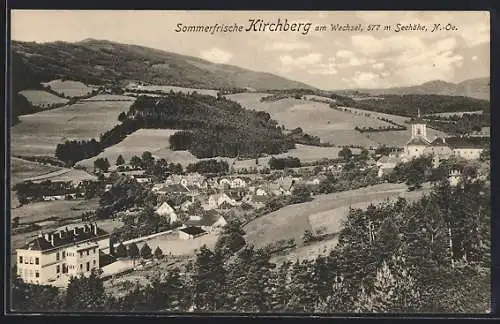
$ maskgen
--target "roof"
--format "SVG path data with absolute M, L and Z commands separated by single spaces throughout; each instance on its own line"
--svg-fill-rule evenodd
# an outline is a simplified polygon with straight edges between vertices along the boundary
M 201 234 L 207 232 L 202 229 L 202 228 L 195 226 L 190 226 L 179 230 L 190 235 L 196 235 Z
M 449 146 L 455 149 L 458 148 L 472 148 L 479 149 L 483 148 L 490 143 L 490 138 L 472 137 L 450 137 L 446 139 L 446 141 Z
M 167 202 L 163 202 L 158 208 L 156 211 L 157 214 L 161 215 L 166 213 L 170 213 L 174 212 L 174 210 Z
M 386 156 L 382 156 L 377 162 L 377 163 L 382 164 L 391 164 L 396 163 L 397 165 L 398 161 L 399 163 L 398 158 L 397 158 L 393 156 L 392 157 Z
M 96 224 L 84 224 L 83 226 L 64 229 L 43 235 L 42 237 L 39 236 L 26 244 L 22 249 L 44 251 L 70 244 L 82 242 L 86 240 L 98 238 L 109 234 L 109 233 L 99 228 L 98 228 Z M 97 235 L 93 232 L 96 226 L 97 228 Z M 53 243 L 52 245 L 51 238 L 53 238 Z
M 427 146 L 431 144 L 429 141 L 421 137 L 417 137 L 412 139 L 406 144 L 408 145 L 412 145 Z
M 432 146 L 448 146 L 445 139 L 443 138 L 437 137 L 439 138 L 437 138 L 433 141 L 431 143 Z
M 189 190 L 187 188 L 180 184 L 170 184 L 172 185 L 167 185 L 164 189 L 169 192 L 176 192 L 187 193 Z
M 426 124 L 426 121 L 423 119 L 419 117 L 415 117 L 417 118 L 411 118 L 409 122 L 411 124 Z
M 188 219 L 185 223 L 185 225 L 190 226 L 211 226 L 221 219 L 222 217 L 221 215 L 214 210 L 208 210 L 210 211 L 205 211 L 202 216 L 198 219 L 196 218 L 192 218 Z
M 220 193 L 218 193 L 210 195 L 210 197 L 208 198 L 218 199 L 222 197 L 225 197 L 230 198 L 226 193 L 222 192 Z

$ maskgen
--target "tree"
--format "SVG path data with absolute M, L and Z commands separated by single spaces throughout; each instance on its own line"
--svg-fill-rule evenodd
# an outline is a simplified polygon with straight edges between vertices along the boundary
M 142 163 L 141 157 L 140 159 L 139 157 L 134 155 L 130 160 L 130 163 L 129 163 L 133 168 L 137 168 L 141 167 Z
M 297 185 L 294 189 L 291 198 L 290 203 L 292 204 L 296 204 L 306 202 L 312 200 L 311 195 L 311 191 L 307 186 L 303 185 Z
M 89 277 L 86 277 L 82 274 L 79 278 L 72 277 L 67 287 L 65 301 L 64 305 L 66 310 L 75 311 L 86 311 L 93 310 L 91 311 L 103 310 L 106 300 L 105 290 L 102 279 L 99 276 L 98 270 L 93 269 Z
M 107 158 L 99 158 L 94 161 L 94 168 L 95 168 L 104 172 L 107 172 L 110 166 L 110 164 Z
M 19 225 L 20 221 L 20 217 L 14 217 L 12 220 L 12 228 L 17 228 Z
M 361 151 L 360 156 L 359 154 L 359 159 L 362 161 L 367 161 L 369 157 L 369 151 L 365 148 L 364 147 Z
M 303 235 L 302 238 L 304 243 L 306 243 L 312 241 L 314 239 L 313 232 L 312 234 L 311 230 L 305 230 Z
M 147 243 L 146 243 L 141 247 L 140 252 L 141 258 L 148 259 L 152 257 L 151 249 Z
M 123 258 L 127 257 L 127 250 L 125 246 L 120 242 L 121 243 L 117 246 L 115 254 L 117 255 L 115 256 L 119 258 Z
M 213 311 L 220 310 L 226 302 L 225 293 L 227 291 L 226 286 L 226 272 L 223 265 L 222 257 L 218 252 L 213 252 L 205 246 L 202 246 L 197 254 L 193 272 L 193 280 L 194 284 L 193 291 L 193 298 L 194 306 L 196 311 Z
M 118 121 L 123 122 L 127 119 L 127 117 L 125 113 L 126 112 L 121 112 L 118 117 Z
M 123 156 L 120 154 L 117 159 L 116 162 L 116 164 L 117 166 L 122 165 L 125 163 Z
M 343 147 L 342 150 L 340 150 L 338 154 L 341 159 L 342 157 L 345 161 L 349 161 L 353 155 L 351 149 L 347 147 Z
M 25 283 L 14 273 L 11 289 L 11 307 L 12 311 L 21 312 L 43 312 L 48 310 L 53 311 L 57 311 L 62 310 L 62 306 L 63 302 L 61 301 L 62 297 L 57 287 L 46 285 L 38 285 Z
M 231 255 L 240 249 L 245 245 L 245 241 L 244 236 L 245 233 L 241 227 L 241 223 L 236 220 L 230 220 L 224 227 L 216 243 L 215 247 L 215 251 L 223 256 L 229 256 Z
M 154 252 L 154 254 L 155 258 L 159 260 L 163 258 L 163 253 L 160 247 L 158 246 L 157 246 Z
M 128 256 L 131 257 L 134 261 L 134 266 L 135 264 L 135 258 L 136 260 L 139 256 L 139 250 L 136 244 L 134 243 L 132 243 L 128 245 L 128 250 L 127 248 Z

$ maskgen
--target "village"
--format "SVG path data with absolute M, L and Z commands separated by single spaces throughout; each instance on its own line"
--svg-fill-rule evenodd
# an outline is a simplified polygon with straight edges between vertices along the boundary
M 446 176 L 451 185 L 457 185 L 464 176 L 481 177 L 486 181 L 489 173 L 477 171 L 471 173 L 466 171 L 467 166 L 481 159 L 483 148 L 469 144 L 465 139 L 449 143 L 444 138 L 427 139 L 426 124 L 419 116 L 412 121 L 412 136 L 403 150 L 381 148 L 374 150 L 344 148 L 340 151 L 338 159 L 319 161 L 305 165 L 288 164 L 293 158 L 284 158 L 278 164 L 274 158 L 265 165 L 256 158 L 253 169 L 234 169 L 235 158 L 231 166 L 226 162 L 213 160 L 207 163 L 226 165 L 222 172 L 215 173 L 181 172 L 157 175 L 142 167 L 137 156 L 129 163 L 121 161 L 102 170 L 95 168 L 93 179 L 74 182 L 29 181 L 17 187 L 18 193 L 24 189 L 24 202 L 86 199 L 101 195 L 101 205 L 107 196 L 114 206 L 100 211 L 100 215 L 89 213 L 82 215 L 82 221 L 45 233 L 42 227 L 38 235 L 25 245 L 16 249 L 16 259 L 17 274 L 27 283 L 52 285 L 63 288 L 67 286 L 70 277 L 80 274 L 88 275 L 95 269 L 99 269 L 102 279 L 113 281 L 121 276 L 127 278 L 130 274 L 149 267 L 158 268 L 167 264 L 171 265 L 192 255 L 202 246 L 213 246 L 230 221 L 244 226 L 255 219 L 289 204 L 299 204 L 313 200 L 315 196 L 337 191 L 367 187 L 402 179 L 390 179 L 397 169 L 424 157 L 430 162 L 429 169 L 436 169 L 452 160 L 456 164 L 448 164 Z M 109 232 L 98 227 L 97 222 L 103 218 L 110 218 L 122 224 Z M 351 179 L 346 189 L 328 189 L 328 185 L 342 183 L 345 177 Z M 133 203 L 135 193 L 144 194 L 149 203 Z M 115 207 L 113 203 L 121 198 L 131 199 L 131 203 L 124 202 L 122 207 Z M 333 233 L 318 233 L 311 234 L 327 238 Z M 145 151 L 142 159 L 154 159 Z M 422 173 L 417 181 L 426 182 L 425 177 Z M 123 192 L 137 190 L 125 198 Z M 410 191 L 421 186 L 417 183 Z

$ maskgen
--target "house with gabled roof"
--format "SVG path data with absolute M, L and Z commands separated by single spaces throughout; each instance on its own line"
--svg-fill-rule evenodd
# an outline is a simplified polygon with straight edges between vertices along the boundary
M 169 219 L 170 224 L 172 224 L 179 220 L 178 219 L 178 218 L 174 208 L 169 205 L 168 202 L 164 202 L 156 209 L 155 213 L 162 217 L 168 217 Z
M 220 207 L 223 203 L 227 203 L 231 205 L 232 206 L 237 206 L 238 204 L 235 200 L 230 198 L 226 193 L 220 192 L 221 193 L 214 194 L 208 197 L 208 205 L 209 209 L 215 209 Z

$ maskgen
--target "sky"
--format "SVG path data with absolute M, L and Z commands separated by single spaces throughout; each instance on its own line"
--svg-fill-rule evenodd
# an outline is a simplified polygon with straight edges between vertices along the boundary
M 489 77 L 490 65 L 490 13 L 483 11 L 460 12 L 456 11 L 360 11 L 294 11 L 267 12 L 259 11 L 155 11 L 33 10 L 12 10 L 11 15 L 11 40 L 46 42 L 61 41 L 75 42 L 90 38 L 140 45 L 202 58 L 215 63 L 230 64 L 257 71 L 267 72 L 306 83 L 321 89 L 380 88 L 415 85 L 434 80 L 440 80 L 457 83 L 470 78 Z M 284 23 L 311 23 L 311 27 L 306 34 L 303 27 L 298 31 L 237 32 L 232 33 L 176 32 L 178 24 L 185 26 L 196 25 L 241 25 L 245 29 L 250 26 L 249 19 L 261 19 L 265 22 L 276 23 L 279 18 Z M 365 31 L 330 31 L 330 24 L 361 24 Z M 427 27 L 427 31 L 398 30 L 397 25 L 420 24 Z M 382 25 L 378 31 L 367 31 L 368 25 Z M 432 32 L 434 24 L 450 28 Z M 315 31 L 316 26 L 327 26 L 327 31 Z M 391 31 L 382 30 L 385 25 L 391 26 Z

